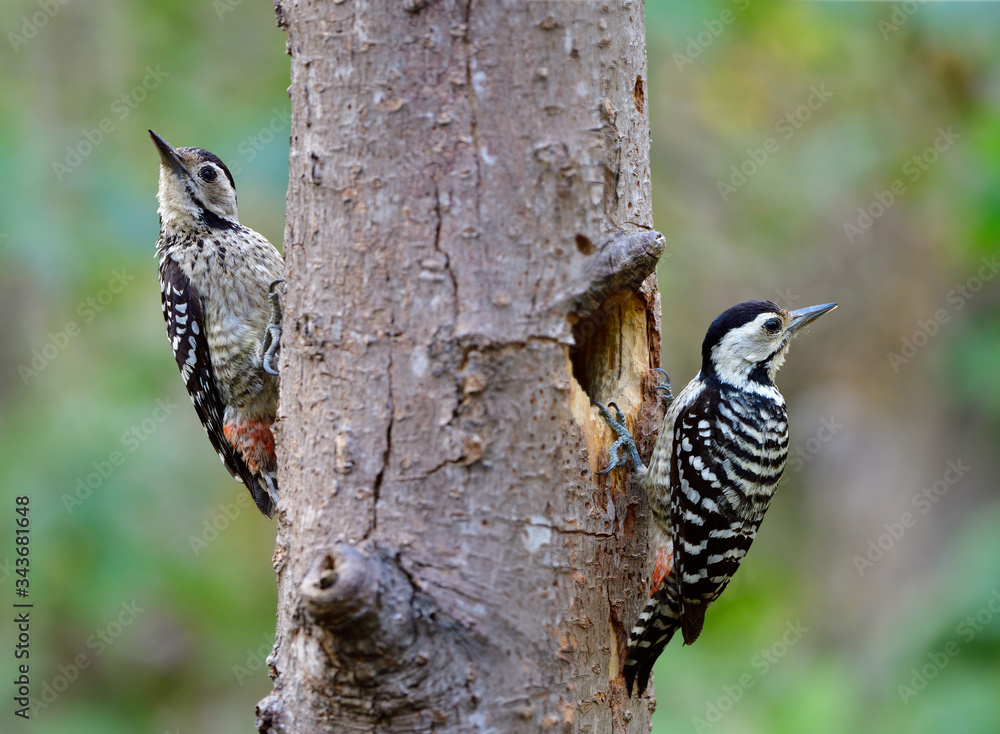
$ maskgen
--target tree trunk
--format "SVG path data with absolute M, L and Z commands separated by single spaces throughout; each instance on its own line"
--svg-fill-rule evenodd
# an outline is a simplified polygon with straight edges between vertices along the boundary
M 457 2 L 453 0 L 285 0 L 275 6 L 292 55 L 292 131 L 285 248 L 287 284 L 278 439 L 281 495 L 275 563 L 279 587 L 277 639 L 271 660 L 274 690 L 257 708 L 260 732 L 648 732 L 649 702 L 626 697 L 619 669 L 626 634 L 647 594 L 645 500 L 621 472 L 598 478 L 612 436 L 588 402 L 616 400 L 647 443 L 660 409 L 650 390 L 659 353 L 658 296 L 651 271 L 664 242 L 651 228 L 643 8 L 639 2 Z

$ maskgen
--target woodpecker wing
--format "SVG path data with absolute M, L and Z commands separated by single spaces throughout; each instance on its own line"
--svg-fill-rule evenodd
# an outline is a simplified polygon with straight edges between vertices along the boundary
M 701 633 L 706 606 L 721 594 L 750 546 L 756 527 L 748 528 L 744 513 L 747 495 L 738 478 L 729 476 L 719 452 L 731 448 L 719 426 L 717 406 L 719 395 L 717 389 L 708 386 L 677 418 L 674 425 L 674 460 L 671 464 L 671 518 L 674 531 L 674 571 L 680 584 L 681 624 L 685 644 L 692 644 Z
M 165 253 L 161 259 L 159 269 L 163 313 L 172 350 L 186 387 L 199 418 L 213 446 L 231 475 L 246 485 L 258 507 L 268 518 L 273 516 L 274 506 L 269 494 L 261 485 L 257 477 L 248 467 L 241 453 L 229 444 L 223 432 L 224 410 L 213 368 L 205 332 L 205 321 L 202 300 L 199 292 L 175 261 Z

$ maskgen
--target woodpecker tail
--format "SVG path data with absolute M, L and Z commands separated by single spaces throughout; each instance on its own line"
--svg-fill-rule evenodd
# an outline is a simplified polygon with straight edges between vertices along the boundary
M 630 697 L 637 677 L 638 679 L 638 694 L 642 695 L 646 687 L 655 661 L 681 624 L 681 611 L 679 601 L 679 591 L 676 575 L 671 575 L 648 600 L 629 636 L 628 652 L 622 670 Z
M 251 490 L 256 504 L 261 512 L 270 519 L 273 519 L 278 496 L 277 479 L 275 470 L 262 469 L 260 473 L 261 483 L 257 486 L 256 491 Z
M 271 427 L 273 420 L 252 419 L 231 421 L 223 426 L 223 431 L 227 445 L 228 453 L 220 450 L 220 456 L 232 475 L 247 486 L 259 510 L 269 519 L 273 518 L 278 495 L 277 466 L 273 433 Z

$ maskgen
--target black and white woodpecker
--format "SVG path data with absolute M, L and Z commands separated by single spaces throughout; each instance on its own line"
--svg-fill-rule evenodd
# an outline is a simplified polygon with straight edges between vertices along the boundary
M 600 403 L 597 409 L 619 437 L 609 450 L 611 462 L 603 474 L 631 459 L 646 490 L 653 519 L 650 549 L 656 554 L 650 597 L 629 635 L 628 652 L 622 669 L 630 696 L 637 678 L 639 695 L 644 692 L 655 660 L 679 628 L 685 644 L 692 644 L 701 633 L 706 607 L 722 593 L 751 545 L 781 477 L 787 457 L 787 414 L 784 400 L 773 381 L 785 359 L 791 340 L 808 324 L 837 306 L 836 302 L 789 312 L 768 301 L 748 301 L 731 307 L 713 321 L 703 341 L 701 371 L 668 406 L 648 467 L 644 466 L 618 407 L 612 403 L 614 416 Z M 668 382 L 657 387 L 670 394 Z
M 277 353 L 280 343 L 282 311 L 277 286 L 282 282 L 284 269 L 282 257 L 266 238 L 238 222 L 235 183 L 229 170 L 217 156 L 203 149 L 191 147 L 174 148 L 152 130 L 148 131 L 158 150 L 161 164 L 158 191 L 160 231 L 157 249 L 163 312 L 171 348 L 196 411 L 215 450 L 232 476 L 246 485 L 261 513 L 273 518 L 278 492 L 273 429 L 278 398 Z

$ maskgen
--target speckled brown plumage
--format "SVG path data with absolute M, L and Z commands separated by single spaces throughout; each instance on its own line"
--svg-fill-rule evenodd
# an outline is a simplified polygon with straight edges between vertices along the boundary
M 164 316 L 173 353 L 196 410 L 216 451 L 231 474 L 246 484 L 261 512 L 272 517 L 277 497 L 276 463 L 271 425 L 275 419 L 278 395 L 278 378 L 265 369 L 265 350 L 269 328 L 281 330 L 270 295 L 273 283 L 282 279 L 284 266 L 280 253 L 261 235 L 238 222 L 235 190 L 230 172 L 216 156 L 199 148 L 173 148 L 151 131 L 161 157 L 159 191 L 160 234 L 157 249 Z

